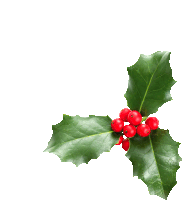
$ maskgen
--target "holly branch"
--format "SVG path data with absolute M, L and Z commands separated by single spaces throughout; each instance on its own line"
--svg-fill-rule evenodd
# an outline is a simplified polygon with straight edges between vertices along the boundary
M 59 123 L 52 126 L 53 133 L 47 147 L 44 152 L 53 153 L 59 157 L 62 162 L 71 162 L 77 166 L 83 163 L 87 163 L 92 159 L 96 159 L 104 152 L 109 152 L 114 145 L 122 144 L 123 149 L 127 151 L 126 156 L 133 164 L 133 176 L 138 176 L 148 187 L 149 193 L 160 197 L 166 199 L 172 189 L 176 184 L 176 173 L 179 168 L 179 163 L 182 159 L 178 153 L 178 148 L 181 143 L 174 141 L 167 130 L 162 129 L 159 125 L 160 120 L 155 117 L 150 117 L 149 115 L 157 112 L 159 108 L 165 103 L 172 100 L 170 93 L 171 88 L 176 82 L 172 76 L 172 70 L 169 63 L 170 57 L 170 52 L 165 51 L 163 52 L 156 52 L 150 55 L 145 55 L 141 54 L 137 62 L 133 65 L 127 68 L 129 78 L 127 90 L 124 96 L 126 98 L 128 108 L 125 108 L 120 111 L 118 118 L 112 120 L 109 116 L 98 116 L 90 115 L 86 117 L 63 115 L 63 120 Z M 129 125 L 125 125 L 125 122 L 129 122 Z M 122 138 L 125 134 L 126 139 Z

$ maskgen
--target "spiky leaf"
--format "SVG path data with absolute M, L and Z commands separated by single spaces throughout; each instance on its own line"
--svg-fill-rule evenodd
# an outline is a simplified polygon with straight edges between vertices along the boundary
M 170 52 L 165 51 L 163 52 L 156 52 L 151 55 L 147 55 L 141 54 L 137 62 L 133 65 L 127 69 L 129 76 L 128 88 L 124 96 L 127 100 L 128 106 L 132 110 L 136 110 L 140 112 L 143 116 L 147 116 L 153 113 L 157 112 L 158 108 L 168 101 L 172 99 L 170 92 L 171 87 L 176 83 L 172 76 L 172 70 L 169 63 L 170 57 Z
M 92 159 L 97 159 L 101 153 L 105 152 L 109 152 L 112 147 L 118 142 L 119 135 L 112 131 L 111 126 L 111 118 L 108 116 L 99 116 L 89 115 L 89 117 L 81 117 L 77 115 L 75 116 L 63 115 L 63 120 L 57 124 L 52 126 L 53 132 L 52 137 L 49 142 L 47 148 L 43 151 L 53 153 L 59 157 L 63 162 L 72 162 L 77 166 L 83 163 L 88 163 Z
M 148 137 L 141 137 L 136 134 L 133 138 L 130 138 L 130 147 L 126 155 L 133 165 L 133 176 L 138 176 L 138 178 L 142 180 L 148 187 L 149 193 L 152 195 L 156 195 L 162 198 L 166 199 L 171 190 L 177 183 L 176 178 L 176 173 L 179 168 L 179 163 L 182 159 L 178 154 L 178 150 L 180 143 L 174 141 L 170 135 L 168 130 L 158 129 L 152 132 Z

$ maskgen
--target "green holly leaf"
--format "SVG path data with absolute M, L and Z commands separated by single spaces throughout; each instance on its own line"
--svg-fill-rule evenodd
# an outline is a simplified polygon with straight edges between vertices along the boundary
M 174 141 L 171 137 L 168 130 L 158 129 L 150 132 L 152 133 L 147 137 L 141 137 L 137 134 L 132 138 L 130 138 L 130 147 L 126 155 L 133 165 L 133 176 L 138 176 L 138 178 L 142 180 L 148 187 L 149 193 L 152 195 L 156 195 L 162 198 L 166 199 L 171 190 L 177 183 L 176 178 L 176 173 L 179 168 L 179 163 L 182 159 L 178 154 L 178 150 L 180 143 Z
M 172 100 L 170 93 L 171 88 L 176 82 L 172 76 L 172 70 L 169 63 L 170 57 L 170 52 L 165 51 L 163 52 L 157 52 L 151 55 L 145 55 L 141 54 L 137 62 L 133 65 L 127 69 L 129 76 L 128 88 L 124 96 L 127 100 L 128 106 L 131 110 L 136 110 L 140 112 L 143 116 L 147 116 L 158 111 L 158 108 L 168 101 Z
M 99 116 L 89 115 L 89 117 L 81 117 L 77 115 L 75 116 L 63 115 L 63 120 L 57 124 L 52 126 L 53 133 L 51 138 L 48 144 L 48 147 L 43 151 L 53 153 L 59 157 L 63 162 L 72 162 L 77 166 L 83 163 L 88 163 L 92 159 L 97 159 L 101 153 L 105 152 L 109 152 L 112 147 L 118 142 L 119 138 L 119 134 L 112 131 L 111 126 L 111 118 L 108 116 Z

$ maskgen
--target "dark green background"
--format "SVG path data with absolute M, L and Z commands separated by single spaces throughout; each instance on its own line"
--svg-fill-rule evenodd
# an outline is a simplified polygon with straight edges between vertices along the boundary
M 108 115 L 113 119 L 117 117 L 121 109 L 127 107 L 127 102 L 124 96 L 128 86 L 128 77 L 127 68 L 136 62 L 141 54 L 149 55 L 157 51 L 171 51 L 170 61 L 173 77 L 177 82 L 172 88 L 171 93 L 173 100 L 165 104 L 154 115 L 160 120 L 160 128 L 168 130 L 175 141 L 182 143 L 181 122 L 181 33 L 181 29 L 179 25 L 181 21 L 180 6 L 154 3 L 149 5 L 145 3 L 124 3 L 100 1 L 101 2 L 70 1 L 66 3 L 50 2 L 44 1 L 40 3 L 30 3 L 16 2 L 3 6 L 4 14 L 2 19 L 3 33 L 2 74 L 2 90 L 3 120 L 4 125 L 2 129 L 2 146 L 5 144 L 3 156 L 3 173 L 4 187 L 3 191 L 7 199 L 18 197 L 18 199 L 122 199 L 159 199 L 159 197 L 149 195 L 147 186 L 137 177 L 133 177 L 133 170 L 131 162 L 125 156 L 125 151 L 119 146 L 113 147 L 110 153 L 104 153 L 96 160 L 92 160 L 87 164 L 83 164 L 76 168 L 74 164 L 61 162 L 59 158 L 53 154 L 43 153 L 52 135 L 52 126 L 60 122 L 65 114 L 72 116 L 79 115 L 86 118 L 90 115 L 104 116 Z M 177 171 L 177 184 L 170 193 L 169 199 L 173 199 L 179 195 L 182 183 L 182 168 Z M 182 158 L 182 146 L 178 153 Z

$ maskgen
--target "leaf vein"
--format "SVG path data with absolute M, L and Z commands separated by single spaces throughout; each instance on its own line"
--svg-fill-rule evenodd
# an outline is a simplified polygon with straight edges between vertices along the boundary
M 147 82 L 139 71 L 135 69 L 138 74 L 142 77 L 146 84 L 147 84 Z
M 142 107 L 146 97 L 148 91 L 152 81 L 153 77 L 157 70 L 160 62 L 158 62 L 157 66 L 154 72 L 151 76 L 150 81 L 149 79 L 149 84 L 148 84 L 144 95 L 139 109 L 139 112 L 141 112 Z M 163 57 L 163 56 L 162 55 L 162 57 Z M 155 57 L 154 56 L 154 58 L 155 58 Z M 162 58 L 161 57 L 161 59 L 162 59 Z
M 97 135 L 108 134 L 106 133 L 111 133 L 114 131 L 109 131 L 107 132 L 99 133 L 91 135 L 85 137 L 77 138 L 76 139 L 67 141 L 60 144 L 60 143 L 57 144 L 50 148 L 56 147 L 58 145 L 63 145 L 65 143 L 71 142 L 72 141 L 84 139 L 88 137 L 92 137 Z M 79 142 L 80 142 L 80 141 L 79 140 Z

